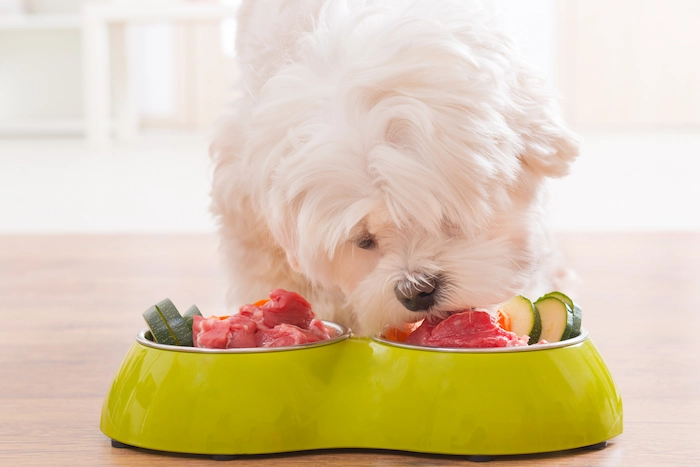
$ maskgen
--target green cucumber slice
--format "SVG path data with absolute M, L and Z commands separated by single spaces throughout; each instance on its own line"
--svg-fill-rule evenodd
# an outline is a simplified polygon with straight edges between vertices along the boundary
M 545 297 L 553 297 L 558 298 L 568 304 L 573 314 L 573 324 L 571 333 L 570 337 L 572 338 L 580 335 L 580 331 L 582 319 L 582 311 L 580 307 L 571 299 L 566 295 L 558 291 L 554 291 L 545 295 Z
M 170 300 L 166 298 L 155 305 L 155 306 L 163 317 L 169 329 L 173 335 L 178 346 L 193 346 L 191 326 L 188 330 L 187 325 L 175 306 Z
M 161 314 L 155 306 L 151 306 L 142 314 L 154 338 L 155 342 L 170 345 L 177 345 L 176 341 Z
M 535 302 L 534 305 L 540 314 L 542 327 L 542 331 L 540 337 L 548 342 L 556 342 L 568 339 L 570 337 L 573 326 L 573 313 L 567 304 L 561 300 L 555 297 L 542 297 Z
M 180 346 L 192 346 L 192 333 L 191 328 L 188 328 L 184 320 L 172 302 L 168 299 L 164 299 L 144 312 L 143 315 L 157 343 Z
M 204 317 L 203 316 L 200 311 L 196 305 L 192 305 L 183 315 L 183 319 L 190 330 L 192 330 L 193 324 L 193 317 L 196 315 L 200 316 Z
M 503 312 L 507 314 L 511 322 L 511 331 L 520 336 L 527 335 L 530 337 L 529 344 L 537 343 L 540 339 L 542 328 L 541 318 L 539 313 L 530 300 L 522 296 L 517 296 L 505 303 L 502 308 Z

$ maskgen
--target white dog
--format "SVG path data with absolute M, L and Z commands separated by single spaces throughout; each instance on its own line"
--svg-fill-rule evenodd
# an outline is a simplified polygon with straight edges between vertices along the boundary
M 511 297 L 542 285 L 548 246 L 543 226 L 542 191 L 545 178 L 564 176 L 578 152 L 577 140 L 560 119 L 554 95 L 523 59 L 506 36 L 491 28 L 478 4 L 461 0 L 246 0 L 241 7 L 237 42 L 244 96 L 212 147 L 215 164 L 212 207 L 221 224 L 221 244 L 231 276 L 230 304 L 241 305 L 264 297 L 277 286 L 305 295 L 321 318 L 352 325 L 356 333 L 375 333 L 384 327 L 469 308 L 493 309 Z

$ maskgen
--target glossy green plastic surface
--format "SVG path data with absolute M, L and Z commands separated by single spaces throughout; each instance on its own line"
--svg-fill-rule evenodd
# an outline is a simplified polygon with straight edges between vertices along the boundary
M 104 401 L 100 428 L 107 436 L 124 444 L 164 451 L 206 454 L 256 454 L 330 448 L 373 448 L 432 453 L 470 455 L 522 454 L 562 450 L 596 444 L 622 433 L 622 401 L 608 370 L 591 339 L 562 348 L 506 353 L 455 353 L 406 349 L 363 338 L 352 338 L 334 344 L 291 351 L 263 353 L 221 354 L 191 353 L 156 349 L 135 343 L 128 353 Z

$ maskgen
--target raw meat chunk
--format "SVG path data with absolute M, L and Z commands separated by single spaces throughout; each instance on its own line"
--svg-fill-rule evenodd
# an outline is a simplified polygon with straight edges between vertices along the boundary
M 527 346 L 528 336 L 519 337 L 514 333 L 502 329 L 488 312 L 470 310 L 454 314 L 441 322 L 433 323 L 427 319 L 406 339 L 405 343 L 409 344 L 436 347 L 482 348 Z
M 268 327 L 272 328 L 279 324 L 289 324 L 297 326 L 303 329 L 307 329 L 316 315 L 312 311 L 311 306 L 305 299 L 295 292 L 289 292 L 282 289 L 275 289 L 270 294 L 270 300 L 261 307 L 263 314 L 263 323 Z
M 256 343 L 258 347 L 277 347 L 304 344 L 319 341 L 319 337 L 307 330 L 304 330 L 296 326 L 282 323 L 271 329 L 261 330 L 256 333 Z
M 193 343 L 195 347 L 206 348 L 231 348 L 276 347 L 304 344 L 329 339 L 334 333 L 324 326 L 322 321 L 316 319 L 309 303 L 297 293 L 279 289 L 270 292 L 270 300 L 266 302 L 262 301 L 240 307 L 239 313 L 228 317 L 216 317 L 204 318 L 200 316 L 194 316 L 193 325 Z

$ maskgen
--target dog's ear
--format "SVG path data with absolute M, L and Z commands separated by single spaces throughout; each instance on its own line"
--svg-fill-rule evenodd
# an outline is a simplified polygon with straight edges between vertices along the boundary
M 568 174 L 570 164 L 575 160 L 579 153 L 579 139 L 567 126 L 560 115 L 560 109 L 554 94 L 543 80 L 532 76 L 528 74 L 519 77 L 512 92 L 513 100 L 509 114 L 509 127 L 520 135 L 522 147 L 520 154 L 520 159 L 524 168 L 541 176 L 554 177 L 561 177 Z
M 472 14 L 467 12 L 463 1 L 446 2 L 452 8 L 449 13 L 441 12 L 439 21 L 443 23 L 445 28 L 453 31 L 453 36 L 461 45 L 454 49 L 459 53 L 451 60 L 456 63 L 462 60 L 460 68 L 464 77 L 469 79 L 453 82 L 462 89 L 455 89 L 469 112 L 474 115 L 482 115 L 480 124 L 485 134 L 511 155 L 517 155 L 523 168 L 535 176 L 548 177 L 561 177 L 568 173 L 570 165 L 579 154 L 579 140 L 562 119 L 558 102 L 558 97 L 552 86 L 519 50 L 515 43 L 486 15 Z

